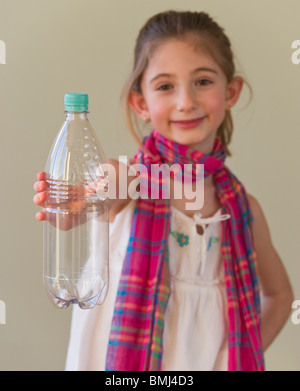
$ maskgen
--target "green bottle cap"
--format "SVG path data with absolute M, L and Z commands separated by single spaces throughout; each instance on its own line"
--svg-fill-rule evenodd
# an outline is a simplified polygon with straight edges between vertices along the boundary
M 68 111 L 87 111 L 89 102 L 88 94 L 82 93 L 66 93 L 64 98 L 65 110 Z

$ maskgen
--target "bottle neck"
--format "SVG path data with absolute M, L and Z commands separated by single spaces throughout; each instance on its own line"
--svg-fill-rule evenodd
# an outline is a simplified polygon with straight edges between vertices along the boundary
M 69 121 L 78 119 L 83 120 L 88 120 L 88 111 L 65 111 L 66 116 L 66 120 L 68 120 Z

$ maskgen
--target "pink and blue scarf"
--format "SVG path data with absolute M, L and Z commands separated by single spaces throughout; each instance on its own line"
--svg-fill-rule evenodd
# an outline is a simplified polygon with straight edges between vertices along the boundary
M 222 212 L 231 215 L 231 219 L 222 222 L 222 242 L 221 249 L 224 262 L 229 326 L 228 335 L 228 370 L 264 370 L 264 361 L 260 331 L 260 307 L 259 290 L 256 267 L 256 254 L 254 249 L 251 228 L 252 215 L 244 187 L 224 164 L 226 156 L 225 148 L 217 137 L 212 153 L 208 155 L 167 139 L 155 130 L 143 140 L 144 149 L 140 148 L 136 156 L 136 161 L 145 165 L 150 173 L 151 164 L 204 164 L 204 176 L 213 175 L 216 184 L 217 194 L 222 205 Z M 170 281 L 168 247 L 168 241 L 170 218 L 170 199 L 150 199 L 141 197 L 138 201 L 133 217 L 129 242 L 117 293 L 107 353 L 106 370 L 153 371 L 161 370 L 161 362 L 163 351 L 163 343 L 164 315 L 170 292 Z M 149 186 L 156 185 L 162 190 L 165 184 L 162 176 L 154 185 L 149 177 Z

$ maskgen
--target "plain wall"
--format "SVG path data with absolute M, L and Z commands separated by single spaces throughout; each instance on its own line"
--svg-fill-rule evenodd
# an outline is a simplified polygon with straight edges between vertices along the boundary
M 169 9 L 207 11 L 222 25 L 231 39 L 238 61 L 238 69 L 242 71 L 253 88 L 253 98 L 246 108 L 248 97 L 247 88 L 234 111 L 235 130 L 231 148 L 233 155 L 227 163 L 261 204 L 268 221 L 274 243 L 286 267 L 292 283 L 296 299 L 300 299 L 299 279 L 300 227 L 299 193 L 300 189 L 299 162 L 299 144 L 300 65 L 292 64 L 292 42 L 300 39 L 300 1 L 254 0 L 250 1 L 232 0 L 142 0 L 51 0 L 0 0 L 0 39 L 6 44 L 6 65 L 0 64 L 0 168 L 1 172 L 0 297 L 6 307 L 6 324 L 0 324 L 0 370 L 63 370 L 68 342 L 71 310 L 57 310 L 48 301 L 42 283 L 42 223 L 35 221 L 35 213 L 39 210 L 32 202 L 34 182 L 38 171 L 43 170 L 50 147 L 64 119 L 63 97 L 66 92 L 88 92 L 90 99 L 90 119 L 101 141 L 107 157 L 132 156 L 137 148 L 125 127 L 119 100 L 121 89 L 132 65 L 134 43 L 140 28 L 152 14 Z M 266 353 L 267 370 L 300 370 L 300 325 L 293 324 L 290 318 L 281 333 Z

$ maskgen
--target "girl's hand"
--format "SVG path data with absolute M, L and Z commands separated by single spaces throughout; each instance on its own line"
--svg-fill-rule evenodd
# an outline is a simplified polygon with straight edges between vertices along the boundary
M 113 186 L 116 186 L 116 196 L 108 200 L 110 211 L 110 220 L 113 221 L 115 217 L 126 205 L 131 200 L 129 195 L 124 199 L 119 197 L 119 176 L 127 176 L 127 185 L 129 185 L 134 178 L 132 175 L 128 176 L 128 168 L 114 159 L 108 159 L 108 172 L 109 180 Z M 34 189 L 37 193 L 33 198 L 34 203 L 42 208 L 46 208 L 47 194 L 47 188 L 46 173 L 42 171 L 37 174 L 38 181 L 34 183 Z M 68 209 L 75 212 L 70 214 L 70 220 L 74 225 L 75 213 L 79 218 L 78 212 L 84 208 L 84 203 L 77 201 L 69 202 Z M 39 221 L 49 220 L 51 224 L 55 225 L 56 221 L 50 216 L 46 215 L 45 211 L 40 211 L 36 213 L 36 219 Z M 86 187 L 85 192 L 95 192 L 101 190 L 101 184 L 97 183 Z M 60 229 L 69 229 L 71 223 L 64 222 L 64 224 L 60 224 Z M 136 163 L 133 157 L 129 162 L 129 166 L 130 166 Z M 105 189 L 106 182 L 103 185 Z
M 37 177 L 38 181 L 34 183 L 34 189 L 37 193 L 33 198 L 33 202 L 37 205 L 43 208 L 45 207 L 46 195 L 47 182 L 46 181 L 46 173 L 44 172 L 38 172 Z M 40 211 L 36 213 L 36 218 L 38 221 L 42 221 L 46 219 L 46 214 L 42 211 Z
M 74 186 L 70 186 L 69 189 L 70 193 L 76 194 L 76 200 L 67 201 L 64 205 L 64 209 L 68 210 L 68 214 L 62 213 L 58 214 L 59 218 L 57 221 L 57 213 L 51 213 L 51 201 L 47 200 L 47 189 L 46 172 L 38 172 L 37 177 L 38 181 L 34 183 L 34 189 L 37 193 L 33 198 L 34 203 L 39 206 L 45 209 L 45 210 L 36 213 L 36 219 L 39 221 L 43 221 L 47 220 L 54 226 L 58 225 L 60 230 L 69 230 L 69 229 L 85 222 L 85 215 L 81 215 L 80 212 L 85 208 L 85 203 L 84 196 L 86 192 L 90 192 L 92 191 L 89 187 L 84 188 L 80 187 L 76 188 Z M 53 209 L 57 209 L 57 205 L 53 205 Z M 47 212 L 46 208 L 50 208 L 50 212 Z

